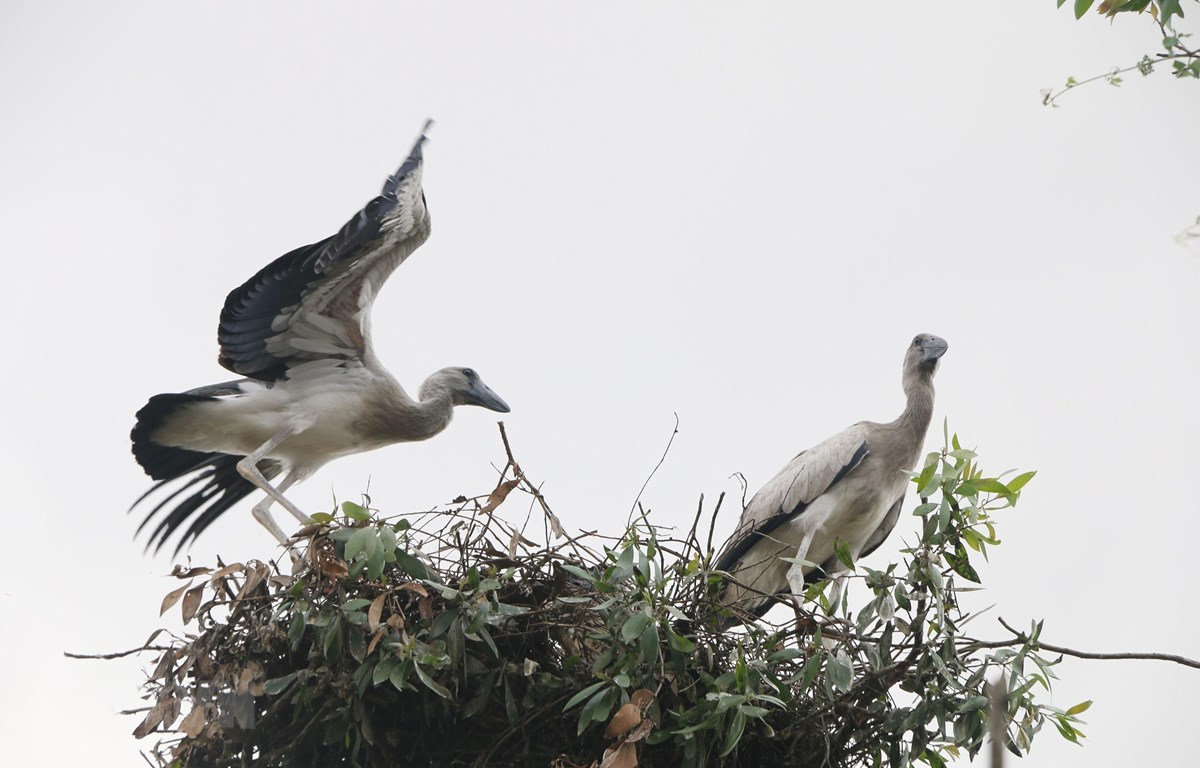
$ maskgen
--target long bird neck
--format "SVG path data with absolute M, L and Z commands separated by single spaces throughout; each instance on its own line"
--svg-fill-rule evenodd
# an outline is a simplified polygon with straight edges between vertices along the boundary
M 934 399 L 934 390 L 932 377 L 917 370 L 905 376 L 903 384 L 907 402 L 905 409 L 896 421 L 895 425 L 918 436 L 918 440 L 923 438 L 932 418 Z
M 437 434 L 446 428 L 452 418 L 454 406 L 453 393 L 445 387 L 431 386 L 426 382 L 419 391 L 418 400 L 412 403 L 404 418 L 404 427 L 406 432 L 422 435 L 418 439 L 425 439 Z
M 425 440 L 441 432 L 450 422 L 454 409 L 452 392 L 443 387 L 433 386 L 428 381 L 420 388 L 419 399 L 415 400 L 408 396 L 398 384 L 389 381 L 390 386 L 381 386 L 376 393 L 372 407 L 367 408 L 359 428 L 369 443 L 384 445 L 393 443 Z

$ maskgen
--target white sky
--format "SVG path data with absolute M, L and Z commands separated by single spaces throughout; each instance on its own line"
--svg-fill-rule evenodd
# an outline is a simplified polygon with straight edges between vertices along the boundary
M 57 2 L 10 0 L 0 7 L 0 223 L 9 267 L 1 458 L 8 524 L 0 594 L 0 713 L 9 765 L 132 765 L 136 719 L 113 714 L 136 704 L 142 662 L 71 662 L 61 652 L 109 652 L 139 645 L 155 626 L 172 559 L 144 556 L 125 507 L 149 485 L 128 452 L 128 428 L 147 396 L 229 379 L 216 364 L 215 323 L 225 294 L 278 254 L 334 232 L 400 163 L 426 116 L 436 118 L 424 177 L 435 233 L 385 289 L 375 311 L 375 349 L 408 388 L 441 365 L 472 365 L 514 409 L 505 419 L 519 459 L 568 525 L 617 533 L 680 414 L 681 428 L 670 457 L 644 496 L 660 524 L 689 522 L 699 494 L 735 493 L 738 470 L 757 488 L 799 450 L 860 419 L 890 420 L 903 407 L 898 374 L 905 344 L 921 330 L 948 338 L 930 447 L 937 447 L 944 416 L 992 469 L 1038 469 L 1019 509 L 1000 518 L 1003 543 L 984 572 L 995 613 L 1019 624 L 1045 617 L 1045 641 L 1096 651 L 1155 650 L 1200 657 L 1194 575 L 1200 418 L 1200 259 L 1171 241 L 1199 212 L 1198 86 L 1163 75 L 1074 91 L 1056 111 L 1040 106 L 1039 89 L 1135 60 L 1158 43 L 1147 20 L 1076 22 L 1052 3 L 881 3 L 859 18 L 838 3 L 581 3 Z M 1194 694 L 1200 672 L 1149 662 L 1066 662 L 1053 700 L 1064 707 L 1094 697 L 1084 751 L 1045 731 L 1024 766 L 1180 765 L 1194 759 Z M 330 466 L 288 496 L 313 512 L 370 486 L 376 506 L 397 514 L 488 489 L 503 454 L 491 412 L 461 408 L 453 426 L 433 441 L 352 457 Z M 190 552 L 199 563 L 268 556 L 273 542 L 244 505 L 214 525 Z M 916 526 L 907 515 L 870 565 L 886 563 Z

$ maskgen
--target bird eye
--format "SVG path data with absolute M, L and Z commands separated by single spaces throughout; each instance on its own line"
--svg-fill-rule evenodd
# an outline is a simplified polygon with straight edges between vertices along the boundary
M 462 372 L 468 378 L 476 378 L 477 376 L 476 372 L 472 369 L 468 368 L 464 368 Z

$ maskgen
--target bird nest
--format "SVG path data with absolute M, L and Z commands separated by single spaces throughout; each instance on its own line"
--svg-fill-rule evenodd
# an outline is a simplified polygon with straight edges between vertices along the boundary
M 383 518 L 366 504 L 344 503 L 336 514 L 320 514 L 296 536 L 301 557 L 290 576 L 267 562 L 176 568 L 173 575 L 185 583 L 164 598 L 162 612 L 179 605 L 188 634 L 155 633 L 141 650 L 158 654 L 145 686 L 148 705 L 134 735 L 159 737 L 146 759 L 159 766 L 536 766 L 614 768 L 645 766 L 863 764 L 881 754 L 915 760 L 937 735 L 906 707 L 897 707 L 887 692 L 914 666 L 927 602 L 921 597 L 907 618 L 910 646 L 891 640 L 892 618 L 885 631 L 898 660 L 869 655 L 880 635 L 845 632 L 834 651 L 828 624 L 773 626 L 753 621 L 746 631 L 719 632 L 715 598 L 724 576 L 710 569 L 712 525 L 720 500 L 703 527 L 704 498 L 687 533 L 661 530 L 640 509 L 624 534 L 567 536 L 540 492 L 514 460 L 505 435 L 507 463 L 494 490 L 415 515 Z M 523 495 L 528 509 L 520 526 L 500 517 Z

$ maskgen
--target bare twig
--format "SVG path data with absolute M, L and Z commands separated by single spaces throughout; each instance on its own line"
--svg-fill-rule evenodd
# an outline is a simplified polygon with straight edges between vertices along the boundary
M 674 438 L 678 434 L 680 421 L 677 413 L 674 412 L 675 422 L 672 433 L 662 454 L 654 467 L 645 480 L 633 502 L 627 521 L 627 525 L 631 522 L 635 512 L 638 508 L 641 497 L 658 470 L 663 464 L 668 454 L 673 443 Z M 643 510 L 642 517 L 645 521 L 645 512 Z
M 1097 653 L 1081 651 L 1061 646 L 1053 645 L 1043 642 L 1039 639 L 1033 644 L 1036 648 L 1082 659 L 1099 660 L 1147 660 L 1168 661 L 1200 670 L 1200 661 L 1175 654 L 1126 652 L 1116 653 Z M 1014 635 L 1014 639 L 1008 641 L 974 642 L 977 647 L 1007 647 L 1015 643 L 1024 644 L 1030 641 L 1027 634 L 1012 627 L 1002 618 L 998 618 L 999 622 Z

